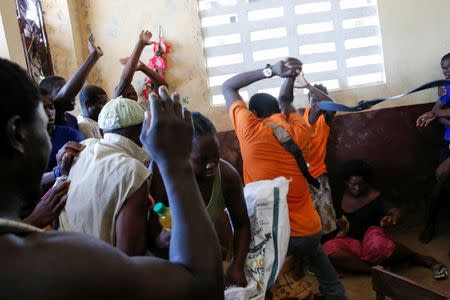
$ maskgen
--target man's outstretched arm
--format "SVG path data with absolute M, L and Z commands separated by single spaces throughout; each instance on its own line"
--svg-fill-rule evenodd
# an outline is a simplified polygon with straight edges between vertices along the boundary
M 113 94 L 112 99 L 114 99 L 121 96 L 126 87 L 131 84 L 135 72 L 137 67 L 138 62 L 143 50 L 146 46 L 151 44 L 150 40 L 152 36 L 151 31 L 141 31 L 138 41 L 135 46 L 131 55 L 126 63 L 120 79 L 119 83 L 115 89 Z
M 229 110 L 233 103 L 238 100 L 243 100 L 239 93 L 239 89 L 240 89 L 253 83 L 261 80 L 267 78 L 264 74 L 263 69 L 259 69 L 253 71 L 245 72 L 237 75 L 225 81 L 222 86 L 222 92 L 224 96 L 226 103 L 227 108 Z
M 287 58 L 270 67 L 272 71 L 272 76 L 266 76 L 263 71 L 265 69 L 260 69 L 239 74 L 225 81 L 222 87 L 222 91 L 225 98 L 226 104 L 228 109 L 232 106 L 233 102 L 237 101 L 242 99 L 238 92 L 242 88 L 260 80 L 271 77 L 275 76 L 279 76 L 284 78 L 289 77 L 295 77 L 301 70 L 301 63 L 298 59 L 294 58 Z
M 60 107 L 62 103 L 66 101 L 70 101 L 75 98 L 80 91 L 86 81 L 89 74 L 95 64 L 98 60 L 103 54 L 103 52 L 100 47 L 96 47 L 92 34 L 89 38 L 88 43 L 89 56 L 86 59 L 81 66 L 72 76 L 60 90 L 54 100 L 55 102 L 55 106 Z
M 152 80 L 155 85 L 155 90 L 158 91 L 159 87 L 164 86 L 168 87 L 168 86 L 167 82 L 163 78 L 159 76 L 159 74 L 154 71 L 141 61 L 138 61 L 136 69 L 136 71 L 140 71 L 143 73 Z M 121 58 L 120 62 L 125 65 L 129 62 L 129 57 Z
M 281 110 L 287 117 L 291 113 L 296 111 L 293 105 L 294 95 L 293 91 L 295 79 L 295 77 L 289 77 L 287 78 L 286 78 L 280 90 L 280 95 L 279 93 L 278 102 Z

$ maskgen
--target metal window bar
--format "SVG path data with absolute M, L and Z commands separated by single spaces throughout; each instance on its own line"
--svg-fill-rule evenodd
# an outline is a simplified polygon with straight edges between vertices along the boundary
M 40 0 L 16 0 L 16 10 L 24 51 L 28 72 L 31 78 L 38 84 L 43 78 L 54 74 L 49 46 L 45 26 L 41 4 Z

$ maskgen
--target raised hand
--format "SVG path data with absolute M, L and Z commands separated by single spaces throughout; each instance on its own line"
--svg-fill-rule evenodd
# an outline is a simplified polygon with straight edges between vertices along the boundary
M 419 127 L 424 127 L 428 126 L 430 122 L 432 122 L 436 117 L 436 115 L 432 110 L 421 115 L 416 121 L 416 126 Z
M 139 41 L 145 45 L 150 45 L 153 43 L 150 40 L 152 36 L 152 33 L 150 31 L 146 30 L 142 30 L 139 36 Z
M 151 118 L 147 113 L 146 115 L 140 137 L 141 141 L 150 152 L 159 167 L 165 166 L 169 163 L 184 163 L 188 162 L 192 148 L 193 125 L 191 114 L 187 109 L 182 108 L 180 101 L 180 94 L 174 93 L 170 98 L 166 86 L 159 87 L 159 96 L 153 92 L 150 96 Z
M 141 61 L 139 59 L 136 69 L 138 71 L 144 70 L 143 69 L 145 66 L 145 64 Z M 120 60 L 121 64 L 126 65 L 130 58 L 128 57 L 124 57 L 126 58 L 121 58 Z
M 272 70 L 274 74 L 283 78 L 290 77 L 294 77 L 298 75 L 299 75 L 302 70 L 302 62 L 299 60 L 295 58 L 287 58 L 283 60 L 282 60 L 275 64 L 272 68 Z
M 95 45 L 94 38 L 92 34 L 89 36 L 88 43 L 88 47 L 89 53 L 94 55 L 99 58 L 99 57 L 103 56 L 103 52 L 101 48 Z
M 311 85 L 310 84 L 304 77 L 304 72 L 302 71 L 297 75 L 295 80 L 294 83 L 294 88 L 306 88 Z
M 42 228 L 52 223 L 59 215 L 62 210 L 65 206 L 67 198 L 67 193 L 70 185 L 69 181 L 65 181 L 57 186 L 50 189 L 41 199 L 31 214 L 26 218 L 24 220 L 26 223 Z

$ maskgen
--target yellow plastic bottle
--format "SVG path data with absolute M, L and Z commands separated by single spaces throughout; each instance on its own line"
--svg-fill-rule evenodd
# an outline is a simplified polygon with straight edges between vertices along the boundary
M 153 211 L 158 214 L 159 218 L 159 222 L 163 228 L 164 229 L 170 231 L 171 229 L 171 219 L 170 208 L 165 206 L 163 203 L 159 202 L 158 203 L 157 202 L 153 208 Z

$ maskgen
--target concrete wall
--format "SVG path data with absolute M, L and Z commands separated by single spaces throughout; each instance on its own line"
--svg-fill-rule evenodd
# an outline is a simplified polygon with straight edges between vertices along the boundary
M 0 3 L 0 57 L 6 58 L 16 62 L 24 68 L 26 68 L 26 62 L 21 38 L 19 29 L 19 25 L 17 19 L 16 11 L 15 0 L 2 0 Z
M 69 0 L 42 0 L 46 15 L 47 29 L 56 73 L 67 77 L 86 54 L 86 42 L 89 34 L 93 33 L 98 43 L 104 50 L 105 54 L 98 63 L 89 81 L 104 87 L 110 96 L 118 81 L 122 70 L 119 59 L 130 54 L 141 29 L 150 29 L 156 37 L 159 25 L 163 26 L 166 39 L 173 45 L 173 51 L 169 56 L 168 82 L 172 90 L 178 90 L 187 98 L 189 109 L 198 110 L 207 114 L 220 130 L 232 129 L 224 107 L 211 107 L 210 103 L 196 0 L 136 0 L 132 1 L 85 0 L 81 1 Z M 450 1 L 446 0 L 425 1 L 421 0 L 378 0 L 387 83 L 383 85 L 355 88 L 338 91 L 332 94 L 335 99 L 348 104 L 355 103 L 360 99 L 372 98 L 400 93 L 428 80 L 441 78 L 439 62 L 441 56 L 450 51 L 450 35 L 445 33 L 450 26 L 450 19 L 447 15 L 450 10 Z M 429 102 L 436 100 L 436 91 L 432 90 L 413 96 L 401 101 L 383 104 L 378 107 L 388 107 Z M 136 76 L 134 84 L 139 89 L 143 84 L 143 76 Z M 150 49 L 146 49 L 143 55 L 144 62 L 149 58 Z M 303 95 L 296 99 L 297 104 L 305 103 Z
M 78 67 L 82 61 L 81 53 L 77 53 L 75 50 L 79 49 L 83 46 L 86 47 L 87 43 L 80 45 L 81 41 L 79 37 L 79 26 L 77 27 L 72 26 L 72 19 L 71 15 L 76 14 L 75 19 L 79 20 L 78 11 L 74 11 L 72 6 L 70 4 L 71 0 L 45 0 L 41 1 L 50 49 L 53 65 L 55 75 L 68 79 Z

